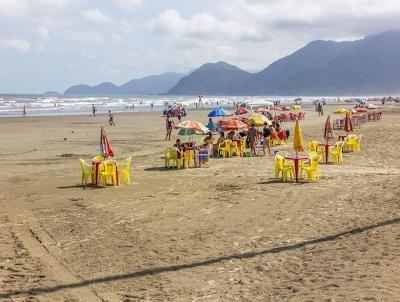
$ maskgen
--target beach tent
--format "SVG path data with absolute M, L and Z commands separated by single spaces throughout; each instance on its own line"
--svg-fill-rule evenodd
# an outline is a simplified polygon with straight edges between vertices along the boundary
M 296 120 L 294 133 L 293 150 L 296 151 L 296 155 L 299 152 L 303 152 L 304 150 L 304 145 L 301 130 L 300 125 L 298 120 Z
M 235 130 L 246 130 L 248 129 L 248 125 L 245 123 L 237 119 L 229 119 L 231 120 L 224 121 L 220 121 L 219 124 L 222 130 L 223 129 L 224 131 Z
M 221 107 L 220 107 L 213 109 L 208 115 L 208 117 L 223 117 L 230 116 L 233 114 L 228 111 L 225 110 Z
M 100 142 L 100 154 L 106 158 L 112 157 L 114 156 L 114 152 L 112 148 L 107 135 L 103 127 L 101 127 Z

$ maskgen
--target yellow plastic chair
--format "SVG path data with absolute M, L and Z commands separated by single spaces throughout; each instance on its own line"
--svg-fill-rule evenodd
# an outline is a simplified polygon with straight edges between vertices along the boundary
M 117 167 L 119 176 L 118 180 L 120 184 L 121 181 L 121 178 L 123 178 L 125 183 L 128 184 L 130 184 L 130 169 L 132 158 L 133 157 L 127 157 L 122 163 L 118 162 L 117 163 Z
M 294 178 L 294 168 L 292 164 L 285 161 L 285 159 L 282 155 L 278 155 L 278 153 L 275 157 L 275 177 L 278 178 L 279 178 L 279 176 L 282 172 L 282 176 L 281 177 L 283 182 L 287 182 L 285 181 L 290 178 Z
M 358 152 L 361 151 L 361 144 L 362 134 L 360 134 L 358 138 L 356 140 L 356 149 Z
M 240 151 L 242 155 L 246 152 L 246 146 L 247 138 L 245 137 L 244 136 L 241 140 L 241 149 Z
M 329 155 L 333 156 L 334 162 L 337 163 L 339 163 L 344 160 L 343 159 L 342 148 L 343 150 L 344 142 L 342 141 L 335 143 L 335 148 L 334 148 L 329 151 Z
M 224 158 L 228 157 L 229 159 L 231 156 L 231 148 L 232 140 L 231 140 L 228 139 L 223 142 L 219 144 L 218 148 L 219 152 Z
M 348 136 L 347 136 L 344 142 L 344 144 L 343 149 L 347 152 L 353 152 L 357 151 L 357 141 L 358 137 L 355 135 L 350 135 Z
M 114 186 L 118 185 L 117 180 L 116 165 L 116 161 L 112 160 L 106 160 L 101 163 L 99 172 L 100 182 L 101 186 L 105 186 L 111 182 Z
M 105 157 L 101 155 L 99 155 L 95 157 L 91 160 L 94 161 L 101 162 L 105 160 Z
M 315 181 L 319 181 L 320 174 L 319 171 L 319 166 L 320 156 L 319 154 L 315 152 L 311 152 L 309 156 L 311 158 L 310 159 L 309 163 L 301 165 L 300 176 L 304 170 L 306 173 L 307 181 L 310 182 Z
M 234 154 L 239 157 L 241 156 L 241 152 L 236 141 L 232 141 L 231 145 L 230 146 L 230 150 L 232 157 L 233 155 Z
M 93 169 L 92 165 L 88 164 L 87 162 L 82 159 L 80 159 L 80 164 L 82 173 L 82 177 L 81 181 L 82 185 L 87 185 L 88 182 L 92 175 Z
M 318 144 L 321 142 L 313 140 L 308 142 L 309 151 L 312 152 L 317 152 L 318 150 Z
M 194 167 L 195 165 L 195 161 L 194 150 L 186 150 L 183 155 L 184 167 L 185 168 Z
M 165 154 L 165 168 L 171 168 L 169 167 L 180 169 L 181 167 L 180 159 L 178 157 L 178 152 L 179 152 L 176 148 L 172 147 L 170 147 L 166 149 Z M 172 162 L 172 166 L 171 164 Z

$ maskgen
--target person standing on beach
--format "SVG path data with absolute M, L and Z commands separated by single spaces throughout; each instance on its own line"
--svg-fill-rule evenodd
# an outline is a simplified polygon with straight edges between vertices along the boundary
M 257 131 L 254 124 L 253 123 L 248 131 L 248 142 L 251 150 L 251 154 L 256 156 L 255 145 L 257 135 Z
M 96 114 L 97 109 L 93 103 L 92 108 L 92 113 L 95 118 Z
M 110 127 L 111 126 L 115 126 L 114 119 L 113 120 L 113 115 L 109 109 L 109 115 L 108 113 L 109 121 L 108 119 L 109 122 Z
M 23 109 L 23 113 L 22 111 L 24 117 L 25 115 L 26 117 L 26 107 L 24 104 Z
M 171 135 L 174 123 L 173 119 L 169 116 L 167 116 L 166 121 L 166 136 L 165 140 L 171 140 Z

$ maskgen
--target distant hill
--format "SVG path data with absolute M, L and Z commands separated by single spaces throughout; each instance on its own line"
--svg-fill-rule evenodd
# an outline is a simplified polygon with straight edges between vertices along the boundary
M 251 74 L 238 68 L 238 67 L 223 62 L 219 62 L 214 64 L 210 63 L 204 65 L 194 71 L 189 75 L 181 79 L 178 84 L 168 91 L 168 94 L 173 94 L 178 95 L 182 94 L 189 95 L 217 95 L 232 94 L 232 87 L 245 81 Z
M 182 78 L 177 85 L 169 90 L 168 94 L 191 95 L 327 95 L 375 95 L 380 94 L 384 95 L 400 93 L 400 31 L 389 31 L 359 40 L 346 42 L 324 41 L 320 40 L 314 41 L 292 54 L 273 63 L 265 69 L 257 73 L 248 73 L 236 67 L 223 62 L 212 64 L 205 64 L 187 76 Z
M 163 94 L 167 92 L 172 87 L 177 84 L 184 75 L 183 74 L 169 72 L 158 75 L 154 75 L 138 79 L 132 80 L 120 86 L 118 86 L 110 82 L 105 82 L 95 86 L 84 85 L 84 84 L 72 86 L 65 91 L 63 95 L 140 95 Z
M 47 91 L 43 93 L 44 95 L 49 96 L 59 96 L 60 94 L 59 92 L 55 91 Z

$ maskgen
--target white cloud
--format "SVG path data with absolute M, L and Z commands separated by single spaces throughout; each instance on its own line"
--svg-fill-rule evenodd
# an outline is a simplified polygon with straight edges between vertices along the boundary
M 78 4 L 84 0 L 0 0 L 0 15 L 17 17 L 20 16 L 31 15 L 33 11 L 42 14 L 49 13 L 53 13 L 59 11 L 63 11 Z
M 136 8 L 142 5 L 143 3 L 143 1 L 141 0 L 113 0 L 117 5 L 124 9 L 131 9 Z
M 49 32 L 47 28 L 48 27 L 42 26 L 37 27 L 34 31 L 42 40 L 49 40 L 50 37 Z
M 24 53 L 29 52 L 31 49 L 31 45 L 28 41 L 22 40 L 15 38 L 7 38 L 5 39 L 0 39 L 0 50 L 13 51 Z
M 100 9 L 96 8 L 94 9 L 90 9 L 83 12 L 82 11 L 82 15 L 86 20 L 97 23 L 110 23 L 112 20 L 112 18 L 101 11 Z
M 90 30 L 70 30 L 65 32 L 65 38 L 72 41 L 78 42 L 84 44 L 103 45 L 104 43 L 104 37 L 102 33 L 96 31 Z
M 200 13 L 186 19 L 181 16 L 180 12 L 174 9 L 169 9 L 160 14 L 150 22 L 150 27 L 155 31 L 159 33 L 173 36 L 192 37 L 194 38 L 199 37 L 208 38 L 206 39 L 224 37 L 224 38 L 240 40 L 258 40 L 263 37 L 262 33 L 255 28 L 248 24 L 242 24 L 235 21 L 234 19 L 230 20 L 222 20 L 207 12 Z

